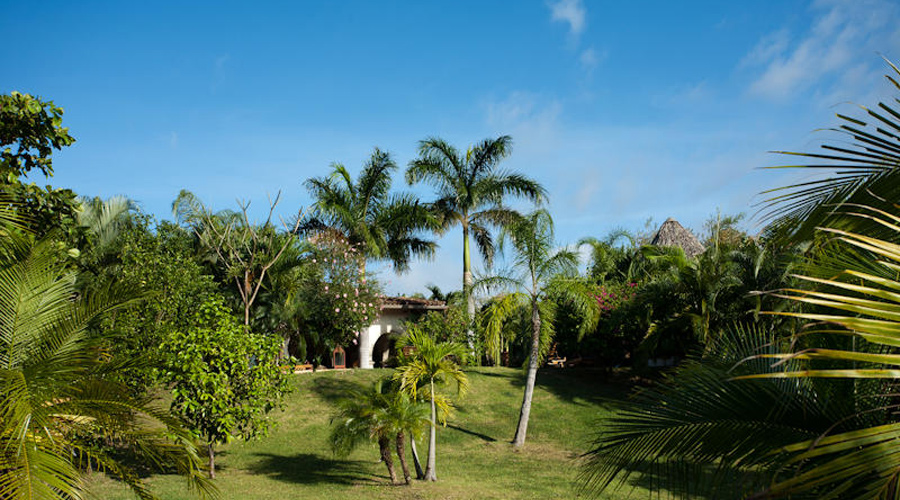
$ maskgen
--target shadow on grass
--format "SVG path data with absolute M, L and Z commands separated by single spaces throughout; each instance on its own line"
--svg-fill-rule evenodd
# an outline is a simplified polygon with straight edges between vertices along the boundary
M 313 380 L 309 386 L 310 390 L 322 398 L 329 402 L 334 402 L 346 396 L 353 390 L 365 390 L 363 385 L 343 378 L 329 377 L 318 377 Z
M 452 424 L 448 424 L 447 427 L 448 428 L 461 432 L 465 434 L 480 438 L 481 439 L 488 442 L 495 442 L 498 441 L 494 438 L 485 434 L 480 433 L 468 430 L 458 426 Z
M 538 371 L 536 381 L 536 387 L 546 390 L 569 403 L 580 406 L 596 406 L 608 409 L 613 409 L 627 399 L 634 385 L 629 380 L 622 378 L 611 378 L 605 370 L 589 368 L 543 368 Z M 511 386 L 524 390 L 525 374 L 524 370 L 510 373 L 501 373 L 479 372 L 480 376 L 499 377 L 508 379 Z
M 254 454 L 261 459 L 249 467 L 254 473 L 271 477 L 282 481 L 299 484 L 323 484 L 352 485 L 364 483 L 377 483 L 376 476 L 363 472 L 369 463 L 363 461 L 343 460 L 335 460 L 312 454 L 298 454 L 289 456 L 265 453 Z
M 662 498 L 689 498 L 699 500 L 710 500 L 722 498 L 745 498 L 750 494 L 760 491 L 767 484 L 767 477 L 749 470 L 732 468 L 720 468 L 707 464 L 678 462 L 666 466 L 660 463 L 642 462 L 631 469 L 632 475 L 622 485 L 622 489 L 626 490 L 630 487 L 638 487 L 651 491 L 654 498 L 658 495 Z

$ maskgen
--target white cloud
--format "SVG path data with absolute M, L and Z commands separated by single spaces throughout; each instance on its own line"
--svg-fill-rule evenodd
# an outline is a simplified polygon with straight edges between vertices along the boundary
M 516 155 L 535 155 L 552 153 L 558 145 L 562 105 L 556 99 L 544 100 L 537 94 L 521 91 L 514 91 L 504 100 L 487 102 L 485 119 L 488 126 L 494 129 L 492 133 L 509 134 L 514 138 Z
M 583 174 L 583 179 L 575 195 L 575 207 L 578 212 L 583 212 L 591 203 L 601 187 L 598 172 L 599 168 L 585 170 Z
M 583 70 L 585 70 L 588 74 L 592 73 L 595 68 L 607 58 L 608 54 L 607 50 L 603 49 L 598 51 L 593 46 L 582 51 L 579 57 L 579 62 Z
M 551 14 L 551 21 L 566 22 L 569 26 L 570 34 L 577 36 L 584 30 L 586 23 L 586 10 L 580 0 L 559 0 L 550 4 Z
M 792 36 L 786 28 L 763 37 L 741 62 L 740 67 L 761 67 L 761 74 L 749 85 L 750 94 L 773 99 L 782 99 L 813 88 L 818 92 L 831 92 L 819 87 L 824 86 L 846 89 L 852 82 L 847 80 L 845 72 L 853 70 L 849 78 L 859 80 L 860 62 L 872 74 L 879 63 L 874 54 L 893 48 L 900 35 L 900 28 L 894 21 L 900 12 L 897 5 L 886 0 L 821 0 L 813 4 L 813 21 L 807 31 Z
M 229 60 L 231 55 L 227 54 L 223 54 L 225 55 L 218 56 L 215 60 L 215 67 L 216 71 L 221 71 Z

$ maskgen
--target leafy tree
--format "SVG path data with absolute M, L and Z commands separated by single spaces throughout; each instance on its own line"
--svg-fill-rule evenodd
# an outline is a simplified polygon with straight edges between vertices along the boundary
M 388 153 L 375 148 L 355 183 L 350 174 L 342 164 L 332 164 L 332 173 L 326 177 L 316 177 L 308 179 L 305 184 L 311 196 L 316 200 L 311 215 L 304 228 L 313 232 L 335 232 L 347 240 L 364 258 L 359 264 L 365 273 L 366 259 L 391 261 L 397 271 L 405 271 L 413 257 L 430 257 L 434 255 L 435 243 L 422 237 L 420 232 L 435 229 L 432 213 L 410 193 L 390 193 L 391 174 L 398 168 Z
M 406 172 L 406 179 L 409 184 L 424 182 L 436 188 L 438 199 L 432 204 L 440 220 L 441 231 L 446 231 L 457 225 L 461 226 L 463 234 L 463 292 L 466 296 L 469 322 L 473 324 L 476 312 L 475 299 L 472 290 L 473 281 L 470 252 L 470 233 L 482 256 L 490 267 L 495 252 L 490 227 L 501 227 L 515 220 L 519 213 L 503 205 L 509 197 L 520 197 L 540 204 L 546 197 L 546 190 L 535 181 L 520 174 L 501 170 L 498 165 L 511 151 L 512 139 L 508 136 L 502 136 L 495 139 L 487 139 L 462 153 L 441 139 L 429 138 L 419 143 L 419 158 L 411 162 Z M 470 350 L 475 340 L 474 333 L 471 329 L 468 334 Z
M 82 469 L 96 467 L 107 470 L 125 481 L 141 499 L 156 498 L 134 468 L 99 443 L 139 458 L 141 463 L 173 468 L 189 479 L 189 485 L 205 496 L 216 492 L 199 471 L 201 464 L 189 432 L 150 397 L 135 398 L 121 381 L 122 373 L 141 367 L 141 359 L 110 359 L 106 352 L 116 339 L 107 331 L 95 329 L 102 319 L 129 305 L 136 297 L 130 289 L 112 288 L 77 297 L 74 277 L 54 242 L 41 241 L 31 246 L 23 237 L 4 237 L 2 244 L 14 258 L 0 262 L 0 497 L 17 499 L 82 498 L 85 492 Z
M 145 215 L 135 213 L 122 231 L 117 243 L 118 263 L 104 279 L 115 281 L 140 290 L 149 298 L 120 311 L 105 322 L 106 327 L 119 333 L 121 338 L 114 347 L 113 355 L 125 357 L 143 356 L 147 358 L 148 369 L 128 371 L 128 384 L 139 391 L 151 384 L 156 376 L 154 367 L 162 362 L 161 345 L 171 332 L 189 330 L 198 326 L 196 313 L 208 298 L 216 292 L 216 284 L 194 257 L 190 233 L 169 222 L 157 222 Z
M 434 332 L 435 338 L 438 342 L 443 342 L 466 343 L 467 337 L 468 320 L 465 310 L 459 305 L 451 305 L 444 311 L 430 311 L 416 319 L 414 323 L 426 331 L 430 332 Z
M 458 395 L 464 394 L 468 387 L 468 379 L 456 361 L 466 357 L 465 345 L 451 342 L 437 342 L 432 334 L 417 325 L 410 325 L 402 341 L 403 345 L 412 351 L 409 356 L 401 356 L 400 364 L 394 375 L 394 379 L 400 382 L 401 390 L 415 399 L 424 391 L 430 402 L 430 418 L 429 447 L 424 479 L 430 481 L 436 481 L 436 426 L 440 417 L 445 424 L 450 405 L 449 401 L 436 393 L 436 387 L 450 380 L 455 381 Z
M 400 461 L 405 483 L 409 485 L 411 477 L 405 456 L 405 434 L 419 435 L 429 423 L 427 406 L 413 400 L 384 380 L 379 380 L 367 391 L 353 391 L 339 402 L 339 412 L 332 419 L 333 426 L 330 438 L 332 448 L 335 453 L 345 456 L 354 448 L 363 442 L 374 441 L 379 445 L 380 455 L 388 470 L 392 483 L 397 482 L 390 446 L 392 439 L 395 444 L 395 450 Z
M 242 305 L 245 329 L 250 330 L 251 309 L 265 281 L 266 274 L 293 242 L 300 224 L 300 213 L 292 228 L 285 224 L 285 233 L 279 234 L 273 224 L 272 218 L 280 198 L 280 194 L 271 202 L 267 218 L 263 224 L 257 225 L 250 222 L 247 212 L 250 203 L 242 204 L 240 212 L 224 211 L 214 214 L 191 192 L 182 189 L 173 204 L 173 212 L 179 222 L 190 226 L 197 236 L 201 245 L 212 254 L 216 264 L 222 267 L 228 281 L 233 281 Z
M 491 306 L 486 313 L 489 317 L 485 334 L 489 352 L 495 359 L 499 358 L 498 338 L 504 322 L 520 309 L 520 305 L 527 304 L 531 321 L 531 346 L 524 393 L 517 430 L 513 441 L 514 447 L 521 447 L 525 441 L 537 371 L 553 333 L 552 328 L 556 302 L 548 298 L 552 296 L 562 297 L 576 309 L 584 319 L 583 326 L 585 332 L 596 326 L 598 308 L 593 286 L 577 278 L 577 255 L 571 250 L 555 250 L 553 223 L 547 210 L 538 210 L 509 224 L 501 232 L 500 245 L 509 240 L 513 248 L 513 268 L 518 271 L 516 275 L 487 278 L 483 285 L 503 284 L 516 289 Z
M 16 206 L 16 211 L 27 215 L 27 229 L 39 239 L 54 231 L 69 233 L 75 229 L 78 203 L 72 190 L 38 186 L 34 183 L 23 183 L 24 177 L 34 170 L 49 178 L 53 175 L 52 153 L 72 144 L 75 140 L 62 125 L 63 109 L 54 105 L 52 101 L 45 101 L 27 94 L 13 92 L 8 95 L 0 95 L 0 188 Z
M 209 459 L 209 477 L 215 478 L 215 444 L 226 442 L 236 436 L 246 439 L 265 434 L 272 423 L 265 415 L 279 406 L 281 397 L 288 391 L 287 382 L 276 362 L 280 347 L 278 339 L 248 332 L 237 322 L 221 298 L 210 296 L 196 313 L 196 327 L 183 331 L 173 332 L 162 345 L 166 355 L 161 379 L 172 385 L 172 409 L 183 417 L 206 440 Z

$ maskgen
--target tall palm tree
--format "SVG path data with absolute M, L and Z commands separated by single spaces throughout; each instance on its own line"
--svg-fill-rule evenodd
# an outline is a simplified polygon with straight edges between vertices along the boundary
M 552 335 L 552 326 L 555 313 L 555 303 L 550 297 L 557 297 L 573 305 L 573 310 L 583 318 L 582 329 L 587 332 L 595 327 L 600 314 L 594 286 L 577 277 L 578 258 L 576 253 L 568 249 L 556 250 L 552 218 L 547 210 L 538 210 L 509 224 L 500 233 L 501 248 L 508 240 L 513 248 L 513 267 L 517 274 L 510 276 L 499 276 L 482 280 L 483 286 L 506 285 L 514 290 L 503 299 L 495 302 L 489 307 L 486 334 L 489 346 L 500 346 L 490 338 L 498 336 L 504 322 L 523 305 L 527 304 L 531 319 L 531 346 L 524 393 L 517 429 L 513 442 L 515 447 L 521 447 L 525 442 L 537 371 Z M 499 356 L 499 348 L 494 348 L 492 355 L 496 360 Z
M 83 469 L 95 467 L 107 470 L 124 480 L 142 500 L 155 497 L 133 468 L 105 451 L 98 443 L 105 442 L 136 451 L 146 460 L 159 465 L 173 466 L 189 479 L 189 484 L 204 495 L 214 493 L 214 488 L 202 477 L 200 460 L 189 432 L 151 399 L 133 397 L 127 386 L 118 382 L 123 373 L 140 366 L 141 360 L 133 359 L 121 360 L 108 358 L 109 345 L 115 341 L 106 331 L 96 330 L 101 318 L 130 304 L 132 292 L 112 289 L 76 298 L 75 276 L 67 269 L 54 242 L 31 243 L 11 237 L 1 241 L 13 258 L 0 261 L 0 498 L 68 499 L 84 497 Z
M 424 480 L 436 481 L 436 427 L 440 414 L 445 421 L 450 402 L 436 393 L 436 386 L 451 380 L 455 382 L 458 396 L 464 394 L 468 387 L 468 379 L 456 361 L 466 356 L 465 346 L 450 342 L 436 342 L 434 338 L 415 324 L 407 329 L 406 337 L 402 340 L 403 346 L 411 348 L 411 355 L 402 357 L 401 362 L 393 378 L 400 382 L 401 389 L 415 399 L 419 396 L 420 391 L 425 390 L 430 403 L 430 418 L 429 447 Z M 442 410 L 439 415 L 439 405 Z
M 342 164 L 333 164 L 331 174 L 325 177 L 309 178 L 304 184 L 315 201 L 311 215 L 303 226 L 306 231 L 337 231 L 367 259 L 391 261 L 397 271 L 405 271 L 413 257 L 432 257 L 436 244 L 422 237 L 420 232 L 437 228 L 429 208 L 409 193 L 390 193 L 391 175 L 398 167 L 388 153 L 376 148 L 355 181 Z M 360 264 L 365 270 L 365 260 Z
M 540 204 L 547 196 L 546 190 L 534 180 L 520 174 L 499 169 L 499 163 L 511 153 L 512 138 L 508 136 L 501 136 L 495 139 L 486 139 L 462 153 L 441 139 L 432 137 L 421 141 L 419 145 L 419 157 L 411 162 L 406 172 L 406 180 L 410 185 L 423 181 L 436 189 L 438 198 L 433 204 L 440 219 L 442 233 L 459 224 L 463 233 L 463 291 L 466 296 L 469 321 L 475 321 L 475 300 L 472 290 L 473 280 L 470 251 L 470 233 L 482 256 L 489 266 L 493 259 L 494 247 L 490 227 L 501 227 L 515 219 L 518 213 L 503 204 L 510 197 L 524 198 Z M 474 334 L 470 329 L 469 336 L 470 350 L 474 342 Z

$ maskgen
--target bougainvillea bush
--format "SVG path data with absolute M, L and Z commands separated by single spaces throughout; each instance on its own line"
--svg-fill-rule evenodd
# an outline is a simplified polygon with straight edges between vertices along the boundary
M 315 268 L 305 287 L 304 339 L 308 356 L 313 363 L 319 364 L 335 346 L 354 346 L 359 331 L 376 320 L 378 316 L 380 295 L 377 284 L 366 275 L 363 265 L 363 258 L 356 247 L 349 244 L 341 235 L 319 235 L 311 246 L 309 258 Z

